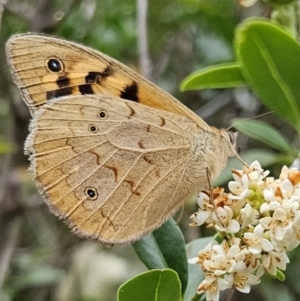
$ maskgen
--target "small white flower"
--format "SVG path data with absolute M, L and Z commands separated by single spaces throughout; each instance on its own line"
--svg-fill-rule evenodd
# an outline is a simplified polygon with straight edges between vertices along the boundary
M 251 273 L 249 273 L 247 268 L 244 262 L 240 261 L 235 265 L 235 271 L 233 274 L 233 284 L 236 288 L 238 290 L 241 292 L 245 293 L 249 293 L 251 289 L 251 285 L 255 285 L 260 283 L 260 279 L 256 276 Z
M 287 166 L 283 166 L 281 170 L 281 172 L 279 178 L 282 182 L 283 180 L 288 178 L 288 174 L 292 171 L 298 171 L 296 170 L 298 169 L 294 168 L 289 169 Z
M 270 230 L 272 234 L 277 240 L 281 241 L 283 240 L 286 233 L 290 233 L 288 231 L 292 226 L 292 221 L 288 216 L 286 212 L 281 208 L 277 208 L 274 212 L 272 217 L 267 217 L 260 219 L 260 223 L 265 229 Z
M 191 264 L 200 264 L 202 265 L 204 261 L 210 259 L 212 255 L 212 247 L 218 243 L 214 240 L 213 240 L 205 246 L 205 248 L 200 250 L 197 257 L 192 258 L 188 259 L 188 262 Z
M 266 252 L 270 252 L 274 248 L 271 242 L 265 238 L 263 237 L 264 233 L 264 229 L 261 225 L 257 225 L 254 229 L 253 233 L 249 232 L 244 233 L 244 237 L 243 240 L 247 245 L 250 252 L 255 255 L 259 254 L 263 251 Z
M 288 252 L 289 251 L 290 251 L 296 248 L 299 244 L 299 231 L 294 231 L 292 236 L 288 240 L 284 242 L 284 246 Z M 283 248 L 280 250 L 284 250 Z
M 199 208 L 198 212 L 195 213 L 189 218 L 193 221 L 193 225 L 197 224 L 196 225 L 200 226 L 206 222 L 207 223 L 211 223 L 213 222 L 212 215 L 214 212 L 214 207 L 211 203 L 210 199 L 208 195 L 202 192 L 201 191 L 198 195 L 197 202 L 200 208 Z
M 255 162 L 251 163 L 249 167 L 247 172 L 248 178 L 251 184 L 257 183 L 263 180 L 269 175 L 270 171 L 266 170 L 264 171 L 258 161 L 253 161 Z
M 276 275 L 277 273 L 277 268 L 279 268 L 281 270 L 285 270 L 286 268 L 286 264 L 289 263 L 289 260 L 286 254 L 281 252 L 278 252 L 272 251 L 267 254 L 264 254 L 262 257 L 262 266 L 258 269 L 263 268 L 271 275 Z M 262 272 L 258 271 L 258 275 L 259 274 Z
M 251 207 L 251 206 L 248 202 L 245 207 L 240 211 L 242 219 L 242 224 L 241 228 L 245 228 L 249 225 L 257 225 L 259 222 L 259 211 Z
M 220 276 L 225 274 L 227 272 L 232 272 L 235 264 L 235 261 L 233 260 L 227 260 L 226 256 L 222 255 L 224 254 L 220 254 L 216 256 L 215 255 L 214 261 L 212 260 L 205 260 L 203 264 L 204 270 L 215 274 L 216 276 Z
M 292 184 L 288 179 L 284 179 L 281 184 L 281 191 L 283 198 L 287 198 L 291 196 L 293 193 L 294 189 Z
M 233 218 L 233 212 L 229 206 L 226 206 L 222 207 L 218 207 L 217 209 L 217 213 L 213 213 L 213 218 L 215 222 L 215 227 L 217 231 L 223 232 L 236 233 L 240 230 L 240 226 L 238 222 L 234 219 Z
M 206 273 L 205 278 L 200 284 L 197 290 L 197 293 L 200 294 L 206 292 L 206 300 L 209 301 L 219 301 L 220 292 L 229 288 L 229 284 L 225 279 L 217 277 L 214 275 L 210 273 Z
M 281 207 L 281 203 L 279 202 L 275 196 L 274 192 L 269 189 L 264 189 L 263 194 L 266 202 L 261 205 L 260 209 L 260 213 L 262 213 L 262 214 L 269 211 L 273 211 Z
M 260 259 L 262 255 L 261 254 L 253 254 L 249 252 L 247 252 L 245 256 L 245 257 L 244 261 L 249 271 L 251 271 L 253 274 L 261 264 Z
M 231 181 L 228 183 L 228 187 L 231 192 L 237 196 L 241 196 L 242 194 L 247 194 L 248 192 L 248 188 L 243 187 L 243 185 L 239 182 L 235 181 Z M 246 190 L 246 193 L 245 192 Z
M 233 238 L 231 241 L 231 246 L 229 247 L 228 243 L 225 241 L 222 242 L 222 244 L 215 244 L 212 248 L 215 252 L 215 254 L 221 254 L 225 256 L 229 261 L 233 259 L 234 261 L 244 260 L 245 256 L 245 251 L 240 249 L 241 240 L 238 238 Z

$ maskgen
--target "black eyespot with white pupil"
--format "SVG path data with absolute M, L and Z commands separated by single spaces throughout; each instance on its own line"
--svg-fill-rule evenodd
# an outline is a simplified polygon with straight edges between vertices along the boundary
M 47 63 L 47 66 L 50 71 L 57 73 L 57 72 L 61 72 L 63 69 L 63 64 L 59 59 L 53 58 L 51 59 L 49 59 Z
M 100 119 L 106 119 L 107 117 L 107 113 L 104 111 L 100 111 L 98 115 Z
M 85 190 L 86 197 L 90 200 L 94 200 L 97 199 L 98 194 L 96 189 L 92 187 L 87 187 Z
M 92 133 L 96 133 L 98 131 L 98 127 L 94 125 L 89 125 L 89 129 Z

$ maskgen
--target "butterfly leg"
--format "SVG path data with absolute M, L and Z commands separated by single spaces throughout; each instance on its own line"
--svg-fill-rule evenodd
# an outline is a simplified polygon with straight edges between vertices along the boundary
M 209 168 L 210 167 L 206 167 L 206 174 L 209 188 L 210 194 L 210 201 L 214 208 L 215 213 L 220 223 L 223 225 L 223 224 L 220 217 L 216 206 L 213 198 L 213 191 L 211 183 L 211 174 Z
M 216 211 L 216 207 L 213 199 L 213 192 L 211 182 L 211 174 L 209 168 L 210 167 L 206 167 L 206 172 L 207 180 L 209 188 L 210 194 L 210 199 L 211 203 L 213 206 L 215 211 Z

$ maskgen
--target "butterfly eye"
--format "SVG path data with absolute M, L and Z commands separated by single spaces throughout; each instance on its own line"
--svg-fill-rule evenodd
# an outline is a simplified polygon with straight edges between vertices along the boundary
M 53 72 L 57 72 L 55 73 L 62 71 L 63 67 L 63 63 L 59 60 L 55 58 L 53 58 L 48 60 L 47 65 L 48 69 Z
M 107 117 L 107 113 L 105 111 L 101 110 L 98 114 L 99 118 L 102 119 L 106 119 Z
M 93 133 L 99 132 L 98 131 L 98 127 L 94 125 L 89 125 L 89 130 Z
M 227 131 L 227 135 L 231 144 L 234 148 L 236 152 L 236 154 L 239 154 L 240 152 L 240 148 L 236 145 L 237 143 L 237 133 L 231 132 L 232 131 Z
M 87 187 L 85 190 L 85 193 L 88 199 L 93 200 L 97 199 L 98 196 L 97 191 L 95 188 L 91 187 Z
M 230 143 L 233 145 L 237 144 L 236 143 L 236 135 L 232 132 L 228 131 L 227 133 L 229 138 Z

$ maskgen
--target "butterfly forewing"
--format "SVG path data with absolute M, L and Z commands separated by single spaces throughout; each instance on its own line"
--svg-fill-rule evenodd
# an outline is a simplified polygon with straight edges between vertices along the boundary
M 73 96 L 50 101 L 36 114 L 31 126 L 31 133 L 25 145 L 32 162 L 31 169 L 40 191 L 55 214 L 67 219 L 72 228 L 81 236 L 98 239 L 108 244 L 122 243 L 135 240 L 160 225 L 183 204 L 184 200 L 199 189 L 199 178 L 190 176 L 193 156 L 191 150 L 197 130 L 195 123 L 184 117 L 131 102 L 107 96 Z
M 54 37 L 40 34 L 23 34 L 12 37 L 8 42 L 6 46 L 7 57 L 15 80 L 22 92 L 23 97 L 33 114 L 39 108 L 48 101 L 54 98 L 59 98 L 65 96 L 91 94 L 100 94 L 111 95 L 177 114 L 185 116 L 192 120 L 204 129 L 208 128 L 206 123 L 190 110 L 169 94 L 151 83 L 126 66 L 115 60 L 99 52 L 80 44 Z

